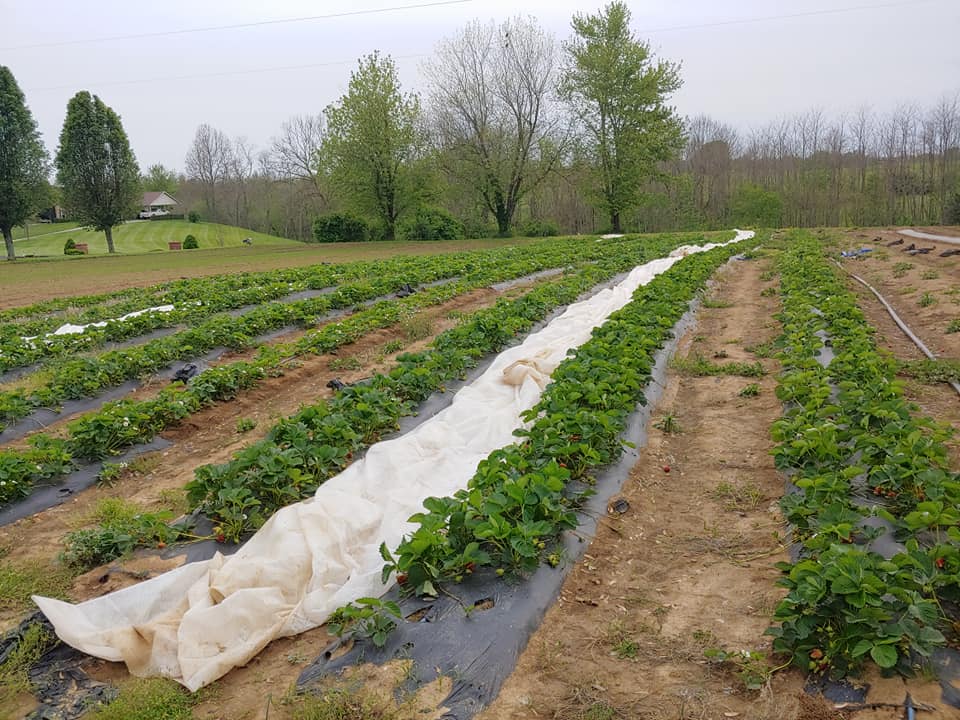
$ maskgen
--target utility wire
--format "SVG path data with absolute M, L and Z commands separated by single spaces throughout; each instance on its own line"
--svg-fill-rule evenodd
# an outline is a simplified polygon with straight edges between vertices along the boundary
M 202 27 L 93 38 L 82 38 L 72 40 L 4 47 L 0 48 L 0 51 L 13 51 L 40 48 L 47 48 L 108 42 L 123 40 L 140 39 L 249 28 L 255 27 L 306 22 L 337 18 L 377 14 L 402 10 L 420 9 L 468 3 L 474 0 L 438 0 L 433 2 L 349 11 L 312 16 L 258 21 L 246 23 Z
M 644 34 L 726 26 L 851 12 L 928 4 L 942 0 L 906 0 L 901 2 L 855 6 L 850 7 L 779 15 L 737 19 L 698 24 L 672 26 L 643 31 Z M 255 68 L 239 70 L 137 79 L 82 83 L 91 87 L 103 87 L 171 81 L 224 77 L 273 72 L 338 66 L 353 64 L 355 59 L 296 65 Z M 288 23 L 352 15 L 379 13 L 395 10 L 421 8 L 464 3 L 473 0 L 444 0 L 444 1 L 417 5 L 399 6 L 374 10 L 366 10 L 312 17 L 265 21 L 253 23 L 126 36 L 120 36 L 90 40 L 71 41 L 57 44 L 70 44 L 132 38 L 137 38 L 249 27 L 282 23 Z M 77 88 L 77 83 L 66 85 L 30 88 L 29 92 L 39 92 Z M 427 54 L 397 55 L 395 59 L 415 59 L 427 57 Z M 14 49 L 33 47 L 50 47 L 39 45 L 32 45 Z

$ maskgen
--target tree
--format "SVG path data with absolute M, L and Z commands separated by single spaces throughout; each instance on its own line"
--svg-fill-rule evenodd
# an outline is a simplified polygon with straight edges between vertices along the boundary
M 323 200 L 320 151 L 326 133 L 322 115 L 294 116 L 283 124 L 281 135 L 272 139 L 269 158 L 269 167 L 281 178 L 308 181 Z
M 62 187 L 66 206 L 77 220 L 105 233 L 109 253 L 115 253 L 111 229 L 131 215 L 137 206 L 141 196 L 138 166 L 119 116 L 98 97 L 82 90 L 69 101 L 56 159 L 59 183 Z
M 202 123 L 198 128 L 185 162 L 187 175 L 189 179 L 198 181 L 202 188 L 208 219 L 217 221 L 217 190 L 228 178 L 231 170 L 233 149 L 229 139 L 224 132 Z
M 442 41 L 436 50 L 436 57 L 424 67 L 431 89 L 431 109 L 439 139 L 445 151 L 446 169 L 458 180 L 474 190 L 495 218 L 500 234 L 507 234 L 520 201 L 552 171 L 565 150 L 567 138 L 562 118 L 551 105 L 551 97 L 555 84 L 556 48 L 553 38 L 543 31 L 534 19 L 517 17 L 500 24 L 473 22 L 453 38 Z
M 609 215 L 612 231 L 621 232 L 621 214 L 639 203 L 643 181 L 655 175 L 657 163 L 674 157 L 683 146 L 683 126 L 674 111 L 664 102 L 681 84 L 678 65 L 662 60 L 654 63 L 649 45 L 635 37 L 630 28 L 630 12 L 626 3 L 616 0 L 595 15 L 576 14 L 572 21 L 574 38 L 564 44 L 566 59 L 559 91 L 580 121 L 595 164 L 597 205 Z
M 403 212 L 417 204 L 423 193 L 423 180 L 418 175 L 418 162 L 421 158 L 420 103 L 416 94 L 402 94 L 395 64 L 390 57 L 382 57 L 376 52 L 360 60 L 358 69 L 352 72 L 347 93 L 325 110 L 328 132 L 323 147 L 323 154 L 330 167 L 331 181 L 347 203 L 361 213 L 373 216 L 381 223 L 386 239 L 394 239 L 396 222 Z
M 48 155 L 43 145 L 35 122 L 25 103 L 25 98 L 10 70 L 5 66 L 0 66 L 0 224 L 6 248 L 7 260 L 15 260 L 12 232 L 13 226 L 23 223 L 37 209 L 47 196 Z
M 760 186 L 752 183 L 744 183 L 738 187 L 731 197 L 729 209 L 731 222 L 737 226 L 773 227 L 781 227 L 782 201 L 779 195 L 773 190 L 766 190 Z
M 142 186 L 144 191 L 156 191 L 165 192 L 173 197 L 177 192 L 179 184 L 179 179 L 176 172 L 167 168 L 161 164 L 154 164 L 147 169 L 147 172 L 141 179 Z

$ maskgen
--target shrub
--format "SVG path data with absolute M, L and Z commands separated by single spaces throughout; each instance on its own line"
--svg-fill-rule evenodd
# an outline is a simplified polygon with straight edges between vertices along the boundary
M 199 212 L 195 211 L 190 211 L 187 216 L 190 223 L 200 223 L 200 216 Z
M 463 221 L 464 235 L 465 239 L 478 239 L 495 237 L 498 231 L 496 225 L 491 224 L 485 220 L 476 218 L 470 218 Z
M 397 233 L 398 238 L 404 240 L 429 241 L 452 240 L 464 239 L 464 228 L 461 222 L 444 209 L 423 207 L 417 210 L 414 216 L 405 219 L 398 224 Z
M 83 252 L 77 249 L 75 241 L 71 237 L 65 242 L 64 249 L 64 255 L 82 255 Z
M 348 214 L 338 213 L 333 213 L 317 217 L 313 223 L 313 231 L 314 239 L 318 242 L 361 242 L 368 241 L 371 237 L 369 224 L 363 219 Z
M 192 234 L 188 234 L 185 238 L 183 242 L 182 249 L 198 249 L 199 247 L 198 242 Z
M 559 229 L 555 223 L 545 220 L 530 220 L 522 227 L 522 235 L 528 237 L 552 237 L 559 235 Z

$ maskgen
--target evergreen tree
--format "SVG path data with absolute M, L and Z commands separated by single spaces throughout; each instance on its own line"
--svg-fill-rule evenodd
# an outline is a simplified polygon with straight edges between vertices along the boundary
M 109 253 L 115 252 L 111 229 L 134 213 L 141 195 L 140 190 L 139 169 L 118 115 L 95 95 L 82 90 L 69 101 L 56 159 L 59 183 L 63 189 L 65 205 L 75 219 L 105 233 Z
M 25 222 L 47 197 L 48 155 L 43 145 L 35 122 L 25 103 L 25 98 L 8 67 L 0 66 L 0 229 L 3 235 L 8 260 L 15 260 L 15 254 L 12 232 L 14 226 Z

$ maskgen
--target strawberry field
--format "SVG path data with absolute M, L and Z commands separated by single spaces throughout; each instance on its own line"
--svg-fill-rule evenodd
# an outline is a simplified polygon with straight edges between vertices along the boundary
M 950 665 L 960 626 L 960 477 L 950 404 L 928 400 L 935 392 L 911 379 L 879 316 L 834 263 L 849 235 L 792 231 L 731 239 L 732 233 L 554 239 L 525 246 L 207 277 L 0 310 L 0 584 L 5 628 L 13 628 L 35 609 L 32 594 L 68 646 L 76 673 L 135 694 L 120 660 L 137 674 L 172 678 L 192 691 L 209 684 L 249 704 L 261 703 L 265 689 L 244 664 L 302 692 L 344 694 L 400 717 L 467 701 L 486 718 L 529 717 L 529 698 L 559 717 L 646 717 L 620 684 L 649 666 L 650 717 L 677 717 L 668 698 L 697 683 L 699 716 L 805 717 L 837 687 L 856 687 L 863 717 L 897 717 L 904 682 L 931 717 L 949 717 Z M 473 613 L 492 617 L 547 581 L 557 585 L 549 600 L 523 618 L 517 674 L 482 682 L 465 667 L 487 653 L 468 638 Z M 367 663 L 396 663 L 400 646 L 412 658 L 405 674 L 416 712 L 378 694 L 376 681 L 342 684 L 341 671 L 303 672 L 312 658 L 344 652 Z M 25 715 L 38 707 L 64 712 L 82 688 L 37 699 L 28 686 L 0 685 L 0 701 Z M 423 627 L 442 606 L 436 621 L 466 623 L 457 662 L 430 654 Z M 184 694 L 196 718 L 237 713 L 238 706 L 201 693 Z M 103 643 L 138 626 L 137 651 Z M 301 718 L 299 694 L 268 713 Z M 492 373 L 510 411 L 483 384 Z M 176 627 L 173 638 L 149 644 L 162 627 Z M 27 623 L 6 647 L 24 647 Z M 136 663 L 146 648 L 157 656 L 146 668 Z M 564 321 L 584 326 L 558 340 Z M 54 644 L 49 633 L 36 649 L 39 658 Z M 589 653 L 569 650 L 587 636 Z M 447 687 L 429 702 L 426 688 Z M 172 379 L 188 363 L 197 370 Z

